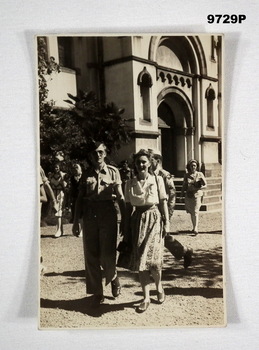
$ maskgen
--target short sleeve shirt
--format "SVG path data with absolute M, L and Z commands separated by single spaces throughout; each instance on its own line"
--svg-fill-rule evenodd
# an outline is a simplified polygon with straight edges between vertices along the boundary
M 131 179 L 126 182 L 125 193 L 125 201 L 131 203 L 132 206 L 143 206 L 150 205 L 159 204 L 159 200 L 167 199 L 167 197 L 163 180 L 161 176 L 154 176 L 149 174 L 147 178 L 143 184 L 135 177 Z
M 196 183 L 200 181 L 202 181 L 204 185 L 206 184 L 206 180 L 202 172 L 198 172 L 198 171 L 194 174 L 196 175 L 192 174 L 186 173 L 184 177 L 184 183 L 185 183 L 187 187 L 187 191 L 194 192 L 196 193 L 196 196 L 201 196 L 203 195 L 203 191 L 198 187 L 195 187 Z
M 98 201 L 111 200 L 115 197 L 114 194 L 114 188 L 119 185 L 121 185 L 121 180 L 120 175 L 118 169 L 112 166 L 105 164 L 103 168 L 97 173 L 94 168 L 89 168 L 83 173 L 79 189 L 80 194 L 85 198 L 94 201 Z

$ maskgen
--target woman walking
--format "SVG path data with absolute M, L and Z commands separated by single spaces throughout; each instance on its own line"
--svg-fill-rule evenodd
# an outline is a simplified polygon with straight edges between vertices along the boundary
M 204 174 L 201 172 L 199 172 L 199 164 L 197 160 L 191 159 L 186 166 L 187 172 L 184 176 L 183 184 L 181 194 L 182 199 L 185 192 L 185 206 L 187 213 L 190 213 L 193 227 L 193 231 L 194 235 L 198 235 L 199 212 L 201 205 L 202 201 L 203 193 L 202 189 L 206 188 L 207 184 Z
M 61 171 L 59 163 L 54 166 L 54 172 L 50 174 L 49 179 L 50 185 L 54 193 L 57 204 L 57 210 L 55 214 L 57 218 L 57 230 L 55 235 L 55 239 L 63 235 L 62 216 L 63 205 L 64 199 L 64 194 L 67 183 L 65 180 L 65 173 Z
M 144 297 L 143 302 L 138 306 L 137 311 L 142 312 L 146 311 L 150 303 L 150 275 L 152 275 L 156 286 L 158 303 L 163 303 L 165 299 L 165 295 L 161 281 L 162 273 L 164 242 L 164 236 L 170 229 L 168 210 L 166 200 L 167 198 L 162 177 L 158 176 L 154 176 L 151 172 L 151 154 L 146 150 L 142 149 L 133 156 L 135 176 L 126 182 L 125 190 L 126 214 L 124 239 L 132 248 L 132 253 L 130 259 L 130 270 L 139 272 L 139 277 Z

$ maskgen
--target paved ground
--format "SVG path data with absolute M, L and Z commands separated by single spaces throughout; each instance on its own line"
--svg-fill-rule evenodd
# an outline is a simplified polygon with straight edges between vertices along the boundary
M 225 323 L 223 295 L 222 262 L 222 220 L 221 213 L 200 213 L 200 233 L 196 238 L 186 231 L 191 229 L 190 218 L 188 214 L 182 211 L 176 211 L 172 221 L 172 229 L 180 231 L 176 237 L 180 242 L 193 248 L 195 252 L 193 264 L 185 271 L 183 267 L 183 261 L 176 261 L 166 249 L 165 254 L 163 276 L 163 283 L 166 294 L 166 300 L 164 304 L 160 305 L 156 303 L 155 287 L 152 283 L 152 303 L 144 314 L 138 314 L 135 309 L 142 299 L 142 294 L 137 274 L 118 268 L 122 289 L 121 295 L 115 299 L 111 295 L 110 286 L 105 287 L 105 303 L 96 311 L 90 308 L 90 297 L 85 295 L 84 262 L 83 255 L 82 240 L 71 235 L 71 224 L 64 225 L 65 235 L 58 239 L 54 239 L 55 227 L 51 226 L 41 228 L 41 250 L 47 270 L 40 280 L 40 292 L 41 302 L 39 327 L 44 328 L 90 328 L 99 327 L 103 328 L 116 327 L 164 327 L 187 326 L 221 326 Z

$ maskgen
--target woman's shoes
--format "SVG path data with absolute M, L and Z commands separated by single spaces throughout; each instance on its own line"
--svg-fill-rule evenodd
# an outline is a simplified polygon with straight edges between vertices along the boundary
M 150 301 L 144 301 L 137 307 L 136 311 L 139 313 L 142 313 L 146 311 L 148 308 L 150 304 Z M 164 290 L 160 293 L 161 292 L 157 292 L 158 305 L 159 304 L 165 303 L 164 302 L 166 298 Z
M 142 302 L 137 308 L 137 312 L 140 313 L 142 313 L 146 311 L 150 304 L 150 302 Z
M 165 294 L 164 290 L 160 293 L 161 292 L 157 292 L 157 297 L 159 305 L 160 304 L 164 303 L 166 297 Z
M 55 236 L 53 237 L 58 238 L 62 236 L 62 231 L 60 230 L 58 230 L 55 235 Z

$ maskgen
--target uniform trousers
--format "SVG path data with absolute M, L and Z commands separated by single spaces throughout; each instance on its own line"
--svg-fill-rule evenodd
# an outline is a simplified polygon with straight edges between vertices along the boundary
M 116 271 L 116 257 L 117 235 L 117 213 L 112 200 L 98 201 L 93 202 L 85 200 L 83 216 L 83 238 L 85 259 L 86 277 L 86 290 L 87 294 L 102 295 L 103 293 L 102 278 L 102 271 L 103 269 L 103 274 L 106 280 L 106 285 L 111 282 L 115 275 Z

